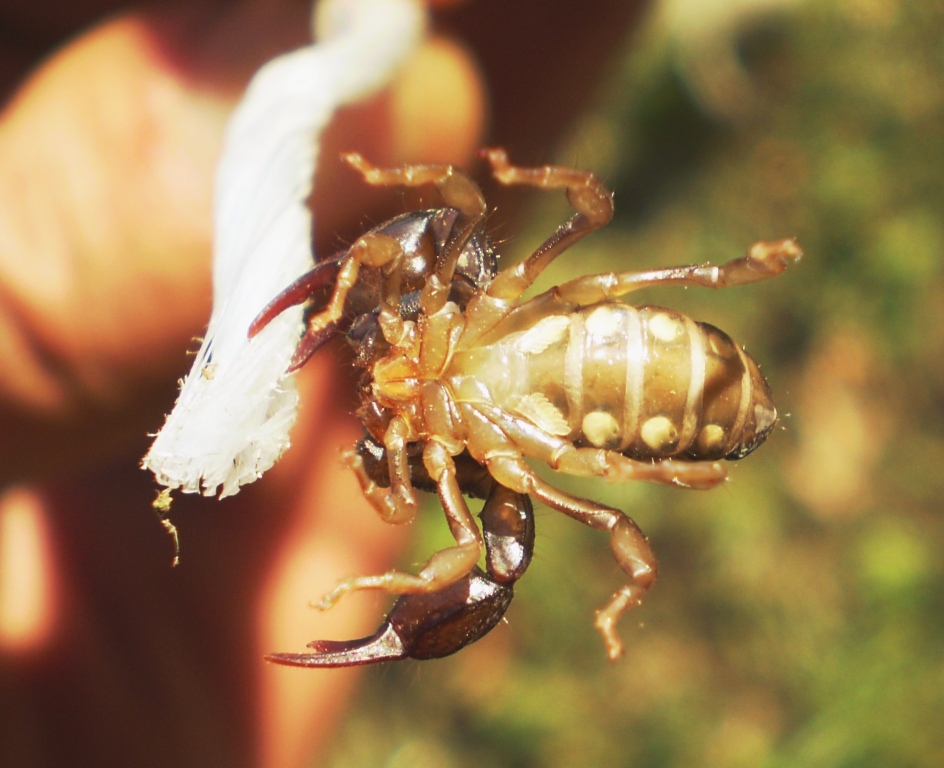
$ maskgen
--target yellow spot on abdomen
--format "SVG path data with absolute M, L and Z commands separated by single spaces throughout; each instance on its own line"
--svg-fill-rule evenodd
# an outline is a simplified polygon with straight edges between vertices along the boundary
M 706 453 L 716 452 L 725 442 L 726 436 L 724 428 L 716 424 L 708 424 L 703 427 L 699 433 L 696 443 L 699 452 Z
M 611 413 L 604 411 L 593 411 L 584 416 L 581 427 L 584 435 L 592 445 L 599 448 L 606 447 L 612 447 L 620 443 L 620 429 L 617 420 Z
M 684 330 L 683 324 L 676 319 L 665 313 L 659 313 L 654 315 L 649 319 L 648 326 L 649 330 L 653 337 L 663 342 L 671 342 L 678 338 Z
M 622 324 L 622 315 L 620 309 L 608 305 L 604 305 L 595 309 L 586 317 L 585 324 L 586 329 L 589 334 L 595 337 L 610 337 L 619 332 Z
M 642 426 L 640 433 L 643 441 L 654 451 L 663 452 L 670 450 L 678 443 L 679 434 L 676 426 L 667 416 L 656 416 L 647 420 Z

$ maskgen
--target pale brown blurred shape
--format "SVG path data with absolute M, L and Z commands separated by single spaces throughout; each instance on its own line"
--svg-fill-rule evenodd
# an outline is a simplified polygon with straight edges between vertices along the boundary
M 797 431 L 797 449 L 787 475 L 791 491 L 815 513 L 824 518 L 855 517 L 874 493 L 873 483 L 891 425 L 890 405 L 881 395 L 885 376 L 875 355 L 874 347 L 858 328 L 850 326 L 825 331 L 804 372 L 795 401 L 795 409 L 803 418 L 795 425 L 788 421 L 788 427 Z

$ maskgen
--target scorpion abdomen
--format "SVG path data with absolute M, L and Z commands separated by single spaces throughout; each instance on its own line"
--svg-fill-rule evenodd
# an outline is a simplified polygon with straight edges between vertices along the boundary
M 675 457 L 698 461 L 742 458 L 763 442 L 777 418 L 769 389 L 754 360 L 725 333 L 709 324 L 697 322 L 674 310 L 650 306 L 636 307 L 616 302 L 604 302 L 566 314 L 551 314 L 541 318 L 529 328 L 509 334 L 496 343 L 463 352 L 453 361 L 454 371 L 473 368 L 496 406 L 532 421 L 543 430 L 579 445 L 615 450 L 639 461 Z

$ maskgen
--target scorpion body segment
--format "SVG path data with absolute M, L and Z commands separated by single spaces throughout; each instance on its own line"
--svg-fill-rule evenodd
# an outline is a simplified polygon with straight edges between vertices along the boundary
M 622 614 L 638 603 L 656 578 L 657 564 L 646 537 L 624 512 L 564 492 L 536 475 L 529 461 L 539 461 L 562 473 L 617 481 L 642 480 L 699 489 L 713 488 L 727 478 L 722 459 L 740 459 L 762 443 L 777 420 L 771 394 L 755 362 L 722 331 L 665 308 L 624 304 L 619 297 L 656 284 L 723 288 L 777 276 L 802 255 L 794 240 L 756 243 L 745 256 L 718 266 L 698 265 L 582 276 L 528 299 L 521 298 L 541 272 L 573 244 L 612 218 L 612 193 L 591 173 L 554 166 L 523 168 L 511 165 L 502 149 L 483 152 L 498 182 L 564 190 L 576 213 L 522 262 L 498 272 L 492 245 L 484 231 L 485 204 L 480 190 L 468 176 L 446 165 L 376 168 L 356 154 L 344 157 L 371 185 L 437 186 L 447 207 L 403 215 L 363 235 L 345 252 L 321 264 L 274 299 L 252 325 L 251 335 L 287 306 L 310 301 L 294 365 L 300 365 L 336 330 L 346 330 L 362 373 L 360 418 L 367 434 L 355 450 L 344 454 L 367 498 L 386 522 L 408 523 L 418 511 L 418 490 L 437 493 L 456 544 L 434 554 L 416 575 L 399 571 L 344 579 L 318 604 L 323 610 L 351 591 L 376 588 L 401 596 L 376 636 L 352 643 L 314 642 L 315 654 L 271 656 L 275 661 L 313 666 L 340 666 L 407 657 L 424 658 L 452 653 L 495 627 L 511 599 L 511 585 L 523 574 L 533 551 L 532 497 L 593 528 L 609 533 L 612 552 L 628 579 L 595 616 L 611 660 L 624 651 L 615 626 Z M 486 498 L 480 531 L 463 496 Z
M 563 314 L 547 314 L 528 329 L 512 333 L 491 344 L 463 349 L 461 338 L 442 379 L 453 392 L 478 389 L 479 397 L 506 413 L 525 419 L 549 434 L 577 446 L 614 450 L 638 461 L 680 456 L 697 461 L 741 458 L 762 442 L 777 419 L 769 389 L 753 360 L 724 333 L 710 325 L 699 323 L 671 310 L 606 302 Z

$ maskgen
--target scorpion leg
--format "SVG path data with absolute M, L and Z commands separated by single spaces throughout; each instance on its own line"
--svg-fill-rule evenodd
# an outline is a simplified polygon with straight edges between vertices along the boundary
M 421 307 L 426 314 L 433 314 L 446 303 L 458 260 L 468 240 L 484 220 L 486 213 L 486 203 L 479 187 L 468 175 L 449 164 L 408 165 L 394 168 L 377 168 L 357 153 L 342 154 L 342 159 L 362 174 L 366 182 L 375 186 L 399 186 L 414 187 L 433 184 L 437 187 L 446 205 L 459 210 L 461 215 L 437 263 L 435 274 L 428 278 L 420 299 Z
M 657 461 L 637 461 L 615 451 L 593 448 L 574 448 L 561 454 L 548 463 L 554 469 L 574 476 L 599 477 L 612 482 L 622 482 L 640 480 L 699 490 L 709 490 L 724 482 L 728 477 L 726 467 L 719 462 L 664 459 Z
M 527 497 L 498 485 L 486 468 L 466 453 L 454 457 L 458 483 L 467 496 L 487 500 L 480 513 L 486 550 L 486 564 L 489 575 L 502 583 L 513 582 L 520 578 L 530 563 L 534 540 L 534 527 L 531 503 Z M 344 457 L 362 479 L 362 485 L 366 483 L 381 487 L 388 487 L 390 482 L 384 445 L 367 435 Z M 410 475 L 415 488 L 434 493 L 437 488 L 436 482 L 431 478 L 420 455 L 413 455 L 410 461 Z
M 400 597 L 377 632 L 369 637 L 347 641 L 315 641 L 309 644 L 315 653 L 301 654 L 277 653 L 265 657 L 270 661 L 285 665 L 313 667 L 336 667 L 355 666 L 406 658 L 421 659 L 440 658 L 454 653 L 484 636 L 499 623 L 513 597 L 513 584 L 529 566 L 534 544 L 533 507 L 528 497 L 514 492 L 490 480 L 487 498 L 480 515 L 485 540 L 487 573 L 476 567 L 467 575 L 444 589 L 429 593 L 406 594 Z
M 456 541 L 456 545 L 434 553 L 417 575 L 394 570 L 382 574 L 344 579 L 316 605 L 321 610 L 330 609 L 344 594 L 363 589 L 381 589 L 393 594 L 430 593 L 446 588 L 468 575 L 476 565 L 484 545 L 482 536 L 468 508 L 457 480 L 455 463 L 445 448 L 434 440 L 426 444 L 423 457 L 425 467 L 436 485 L 450 529 Z M 391 477 L 393 488 L 408 488 L 415 509 L 415 494 L 407 471 L 404 477 Z M 395 459 L 406 467 L 405 450 L 397 448 L 401 458 Z M 388 452 L 393 447 L 385 442 Z
M 619 589 L 596 615 L 596 626 L 603 636 L 609 658 L 614 661 L 623 654 L 623 646 L 615 627 L 622 614 L 639 603 L 656 578 L 657 568 L 656 559 L 644 535 L 632 519 L 620 511 L 564 492 L 538 477 L 525 461 L 515 442 L 515 433 L 508 433 L 508 424 L 499 425 L 469 405 L 461 410 L 470 435 L 469 452 L 483 464 L 496 482 L 518 493 L 531 496 L 594 529 L 609 532 L 612 551 L 620 567 L 630 578 L 629 583 Z M 652 463 L 634 462 L 614 452 L 572 449 L 558 452 L 559 457 L 577 455 L 577 460 L 558 459 L 557 468 L 577 474 L 607 476 L 611 466 L 616 466 L 616 472 L 629 472 L 632 478 L 674 483 L 673 477 L 679 477 L 698 487 L 724 479 L 723 467 L 705 462 L 698 464 L 665 461 Z M 542 458 L 554 467 L 554 462 L 536 452 L 532 458 Z M 650 467 L 656 475 L 636 475 Z
M 566 222 L 530 256 L 522 262 L 500 272 L 486 290 L 490 297 L 507 300 L 519 298 L 553 260 L 580 239 L 610 221 L 613 212 L 612 193 L 590 172 L 550 165 L 533 168 L 523 168 L 511 165 L 503 149 L 485 149 L 482 153 L 491 164 L 494 176 L 504 185 L 521 184 L 547 189 L 566 189 L 568 200 L 577 213 Z M 750 283 L 778 275 L 803 255 L 793 238 L 777 241 L 756 243 L 746 256 L 717 267 L 709 265 L 695 265 L 640 272 L 610 273 L 579 278 L 554 289 L 560 298 L 577 306 L 584 306 L 656 284 L 690 285 L 717 288 Z
M 487 461 L 488 455 L 525 455 L 545 463 L 556 471 L 580 477 L 597 477 L 612 482 L 644 481 L 708 491 L 727 479 L 727 468 L 721 462 L 662 459 L 655 461 L 636 460 L 614 451 L 601 448 L 577 447 L 565 439 L 544 435 L 526 421 L 489 404 L 467 404 L 460 405 L 460 412 L 465 423 L 472 431 L 476 446 L 476 453 Z
M 493 176 L 504 185 L 518 184 L 547 189 L 565 189 L 569 201 L 576 213 L 525 260 L 500 272 L 487 288 L 488 295 L 497 299 L 512 300 L 521 296 L 547 266 L 559 255 L 589 233 L 607 224 L 613 216 L 612 194 L 593 173 L 559 166 L 548 165 L 534 168 L 524 168 L 511 165 L 503 149 L 488 149 L 481 151 L 492 166 Z
M 487 468 L 499 483 L 522 493 L 531 495 L 548 505 L 592 528 L 610 533 L 611 548 L 618 565 L 630 578 L 629 583 L 618 589 L 604 606 L 596 612 L 595 625 L 602 635 L 609 659 L 614 662 L 624 653 L 624 647 L 615 626 L 625 612 L 639 604 L 657 577 L 657 562 L 646 538 L 633 520 L 621 511 L 571 495 L 552 486 L 535 475 L 522 458 L 504 455 L 486 460 Z
M 406 448 L 411 435 L 407 422 L 401 417 L 394 417 L 388 426 L 384 436 L 383 451 L 387 461 L 387 483 L 380 487 L 364 469 L 363 458 L 356 452 L 344 452 L 343 457 L 354 471 L 360 483 L 364 496 L 374 507 L 385 522 L 396 524 L 405 524 L 414 520 L 418 505 L 416 494 L 411 481 L 411 475 Z
M 467 312 L 469 327 L 474 325 L 475 331 L 467 330 L 468 344 L 483 343 L 513 331 L 529 327 L 537 320 L 552 314 L 563 314 L 638 290 L 657 285 L 677 285 L 716 288 L 729 287 L 769 279 L 780 274 L 802 257 L 802 251 L 793 239 L 755 243 L 745 256 L 720 265 L 687 265 L 657 270 L 589 275 L 566 282 L 512 307 L 482 295 L 474 297 Z
M 606 273 L 581 277 L 559 285 L 553 291 L 557 298 L 574 306 L 587 306 L 655 285 L 676 285 L 715 288 L 721 288 L 747 284 L 772 278 L 780 274 L 802 257 L 802 252 L 794 239 L 789 238 L 776 241 L 755 243 L 749 250 L 747 255 L 715 267 L 710 264 L 681 266 L 663 269 L 637 272 Z
M 345 302 L 351 289 L 357 284 L 361 266 L 382 267 L 397 263 L 402 255 L 402 247 L 395 238 L 372 232 L 362 236 L 351 246 L 342 262 L 330 300 L 324 310 L 308 319 L 308 333 L 314 334 L 331 325 L 339 322 L 343 315 Z M 381 312 L 383 325 L 385 317 L 399 317 L 398 297 L 387 295 Z M 394 270 L 394 277 L 398 280 L 399 274 Z

